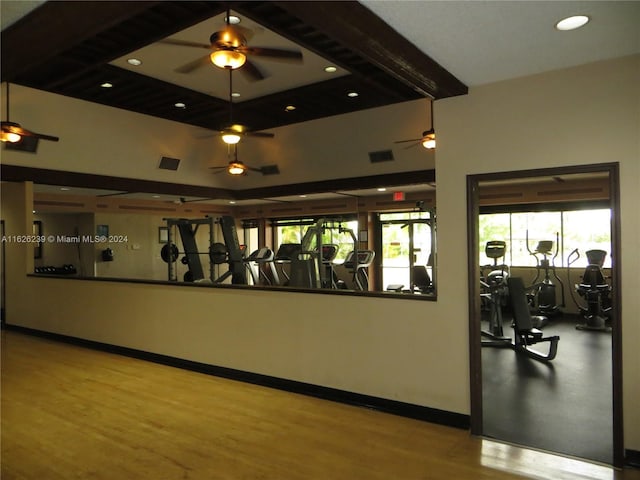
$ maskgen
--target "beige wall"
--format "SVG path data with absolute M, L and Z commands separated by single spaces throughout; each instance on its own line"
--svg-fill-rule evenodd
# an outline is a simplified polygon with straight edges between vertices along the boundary
M 622 225 L 622 314 L 625 447 L 636 450 L 640 449 L 640 412 L 633 406 L 640 395 L 640 355 L 636 346 L 640 344 L 640 278 L 637 273 L 640 269 L 640 218 L 638 214 L 640 175 L 640 57 L 634 56 L 473 88 L 468 96 L 453 98 L 437 102 L 435 114 L 438 127 L 438 153 L 436 159 L 437 172 L 439 265 L 446 266 L 439 275 L 439 301 L 448 305 L 451 317 L 463 321 L 467 314 L 467 305 L 454 299 L 461 278 L 466 278 L 467 264 L 460 252 L 466 251 L 466 224 L 460 221 L 466 214 L 466 175 L 537 168 L 616 162 L 620 164 L 621 219 Z
M 240 189 L 407 171 L 433 169 L 434 154 L 418 147 L 394 149 L 395 161 L 370 164 L 368 152 L 390 149 L 396 140 L 418 138 L 430 123 L 428 101 L 419 100 L 317 120 L 269 130 L 276 135 L 274 139 L 247 138 L 239 147 L 239 159 L 251 166 L 278 164 L 281 174 L 271 176 L 255 174 L 243 176 L 212 174 L 208 167 L 225 165 L 229 162 L 226 146 L 204 129 L 11 84 L 11 116 L 35 131 L 60 136 L 60 142 L 40 141 L 37 155 L 16 151 L 2 151 L 2 163 L 35 167 L 194 185 Z M 159 170 L 158 165 L 162 156 L 182 159 L 177 171 Z M 2 88 L 0 94 L 4 97 L 6 89 Z
M 75 266 L 78 274 L 85 276 L 94 276 L 94 263 L 93 250 L 88 244 L 59 241 L 51 241 L 42 243 L 42 257 L 34 262 L 36 267 L 45 266 L 59 267 L 66 264 L 71 264 Z M 89 213 L 79 214 L 55 214 L 46 213 L 42 214 L 34 214 L 33 218 L 42 222 L 42 235 L 46 237 L 50 236 L 59 237 L 70 237 L 86 235 L 94 235 L 94 229 L 93 214 Z
M 636 346 L 640 343 L 639 267 L 640 221 L 637 213 L 639 178 L 638 57 L 580 67 L 476 88 L 467 96 L 436 102 L 436 113 L 439 145 L 436 159 L 438 190 L 439 297 L 437 302 L 229 289 L 191 288 L 24 277 L 25 267 L 10 269 L 12 282 L 19 287 L 7 291 L 8 319 L 11 323 L 194 360 L 462 413 L 469 413 L 469 367 L 466 238 L 466 174 L 602 162 L 620 162 L 622 176 L 623 318 L 624 352 L 625 448 L 640 450 L 640 415 L 633 406 L 640 394 L 640 360 Z M 375 126 L 388 110 L 366 112 Z M 303 145 L 292 136 L 286 149 L 302 151 Z M 418 101 L 393 107 L 413 111 Z M 362 174 L 382 173 L 367 165 Z M 36 303 L 31 300 L 35 291 L 43 301 Z M 123 144 L 126 148 L 126 132 L 120 132 Z M 340 159 L 339 148 L 331 152 Z

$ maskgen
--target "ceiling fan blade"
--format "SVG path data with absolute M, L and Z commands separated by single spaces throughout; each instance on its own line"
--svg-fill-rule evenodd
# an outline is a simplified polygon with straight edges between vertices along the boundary
M 279 168 L 276 164 L 272 164 L 274 165 L 267 165 L 260 168 L 262 175 L 273 175 L 278 174 L 280 173 Z
M 261 47 L 247 47 L 239 47 L 237 51 L 250 55 L 265 57 L 269 57 L 272 59 L 285 60 L 299 62 L 303 60 L 302 52 L 297 50 L 289 50 Z
M 209 167 L 209 170 L 212 170 L 211 174 L 218 174 L 226 172 L 228 166 L 218 166 L 214 167 Z
M 256 32 L 252 29 L 236 24 L 231 26 L 244 36 L 247 41 L 250 41 L 254 36 Z M 264 30 L 264 29 L 260 27 L 255 27 L 261 32 L 265 31 Z
M 42 140 L 45 140 L 57 142 L 59 141 L 59 137 L 43 134 L 33 132 L 31 135 L 32 136 Z
M 211 51 L 212 48 L 210 44 L 205 44 L 196 42 L 174 39 L 163 39 L 157 43 L 161 43 L 178 46 L 182 46 L 198 48 L 203 48 Z
M 276 135 L 275 134 L 268 132 L 256 132 L 246 131 L 248 132 L 244 132 L 244 135 L 253 137 L 268 138 L 272 138 Z
M 211 64 L 209 54 L 179 67 L 174 70 L 177 73 L 188 74 L 193 72 L 199 69 Z
M 253 81 L 258 81 L 266 78 L 264 74 L 260 71 L 256 65 L 247 59 L 244 65 L 239 69 L 242 74 L 250 81 L 255 82 Z
M 421 144 L 422 143 L 422 139 L 421 139 L 416 142 L 408 146 L 404 147 L 404 149 L 407 149 L 412 148 Z
M 23 137 L 33 137 L 44 140 L 59 142 L 59 137 L 33 132 L 24 128 L 20 125 L 16 123 L 7 121 L 2 121 L 1 127 L 3 132 L 9 132 L 14 133 Z
M 420 139 L 412 139 L 408 140 L 396 141 L 393 143 L 399 143 L 414 142 L 418 142 L 422 141 L 422 138 L 418 138 Z

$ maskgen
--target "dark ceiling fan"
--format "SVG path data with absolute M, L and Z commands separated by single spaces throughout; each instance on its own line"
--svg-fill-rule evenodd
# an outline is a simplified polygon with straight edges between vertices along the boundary
M 14 144 L 19 143 L 23 140 L 23 137 L 29 137 L 44 140 L 59 142 L 59 137 L 34 132 L 23 128 L 20 124 L 10 121 L 9 110 L 9 84 L 7 81 L 6 88 L 6 116 L 7 120 L 1 122 L 1 126 L 0 141 Z
M 221 137 L 226 144 L 237 144 L 242 136 L 248 136 L 266 138 L 273 138 L 275 134 L 268 132 L 263 132 L 251 131 L 245 126 L 234 123 L 233 114 L 233 85 L 232 81 L 233 73 L 233 69 L 229 69 L 229 94 L 228 98 L 229 104 L 229 124 L 220 133 Z
M 211 63 L 223 69 L 238 69 L 252 81 L 261 80 L 266 77 L 256 65 L 249 60 L 247 56 L 260 57 L 266 59 L 295 62 L 299 63 L 303 61 L 302 51 L 275 48 L 247 46 L 247 38 L 251 38 L 251 30 L 231 24 L 230 10 L 227 10 L 224 28 L 213 33 L 210 37 L 210 44 L 205 44 L 175 39 L 163 39 L 160 43 L 189 47 L 202 48 L 212 51 L 205 56 L 188 63 L 176 69 L 175 72 L 188 74 Z
M 208 167 L 216 173 L 220 173 L 224 171 L 231 175 L 247 175 L 249 171 L 259 172 L 263 175 L 274 175 L 280 173 L 278 166 L 276 164 L 263 166 L 259 168 L 248 166 L 238 159 L 238 148 L 237 144 L 229 145 L 229 149 L 234 148 L 234 157 L 226 166 Z
M 423 132 L 421 138 L 405 140 L 395 141 L 396 144 L 401 143 L 413 142 L 414 143 L 404 148 L 411 148 L 421 144 L 427 149 L 431 150 L 436 148 L 436 136 L 434 128 L 433 111 L 433 99 L 430 102 L 430 108 L 431 114 L 430 118 L 431 124 L 431 128 Z

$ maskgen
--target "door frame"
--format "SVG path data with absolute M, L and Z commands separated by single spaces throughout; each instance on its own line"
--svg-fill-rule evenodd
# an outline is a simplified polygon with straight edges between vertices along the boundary
M 611 271 L 612 291 L 612 384 L 613 466 L 620 468 L 624 466 L 624 453 L 622 380 L 621 275 L 620 265 L 622 264 L 619 177 L 619 163 L 603 163 L 597 164 L 478 174 L 467 176 L 467 217 L 468 289 L 470 375 L 470 392 L 471 434 L 481 436 L 483 431 L 482 376 L 481 347 L 481 326 L 477 320 L 480 316 L 480 289 L 478 279 L 480 274 L 478 262 L 479 254 L 478 226 L 479 220 L 479 183 L 485 181 L 494 181 L 528 177 L 555 176 L 585 173 L 608 173 L 609 183 L 609 205 L 611 209 L 611 251 L 612 265 Z

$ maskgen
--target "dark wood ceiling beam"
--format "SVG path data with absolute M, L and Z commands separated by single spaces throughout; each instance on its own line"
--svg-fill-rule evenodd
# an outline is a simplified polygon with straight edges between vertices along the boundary
M 385 187 L 394 187 L 423 184 L 435 181 L 435 170 L 422 170 L 370 176 L 335 179 L 286 185 L 240 190 L 233 190 L 194 185 L 189 185 L 92 174 L 9 165 L 3 165 L 0 171 L 0 180 L 18 182 L 30 181 L 36 184 L 131 192 L 186 196 L 214 199 L 225 199 L 246 200 L 307 194 L 358 190 Z
M 346 191 L 353 191 L 385 187 L 394 187 L 423 184 L 435 181 L 435 170 L 419 170 L 421 171 L 400 172 L 392 174 L 377 175 L 354 178 L 335 179 L 281 186 L 266 187 L 236 191 L 236 198 L 240 200 L 263 199 L 267 198 L 319 193 Z
M 12 181 L 16 182 L 31 181 L 36 184 L 75 187 L 80 188 L 104 189 L 135 193 L 145 193 L 186 196 L 217 199 L 236 199 L 232 190 L 202 186 L 143 180 L 138 179 L 91 174 L 8 165 L 3 165 L 0 171 L 0 177 L 2 181 Z
M 421 51 L 363 5 L 355 1 L 275 1 L 274 4 L 348 47 L 385 72 L 403 82 L 421 94 L 437 99 L 466 94 L 469 88 L 435 61 Z
M 162 1 L 104 1 L 100 2 L 90 1 L 62 1 L 58 2 L 47 2 L 2 32 L 1 53 L 1 81 L 11 81 L 22 73 L 67 50 L 87 39 L 151 8 Z

